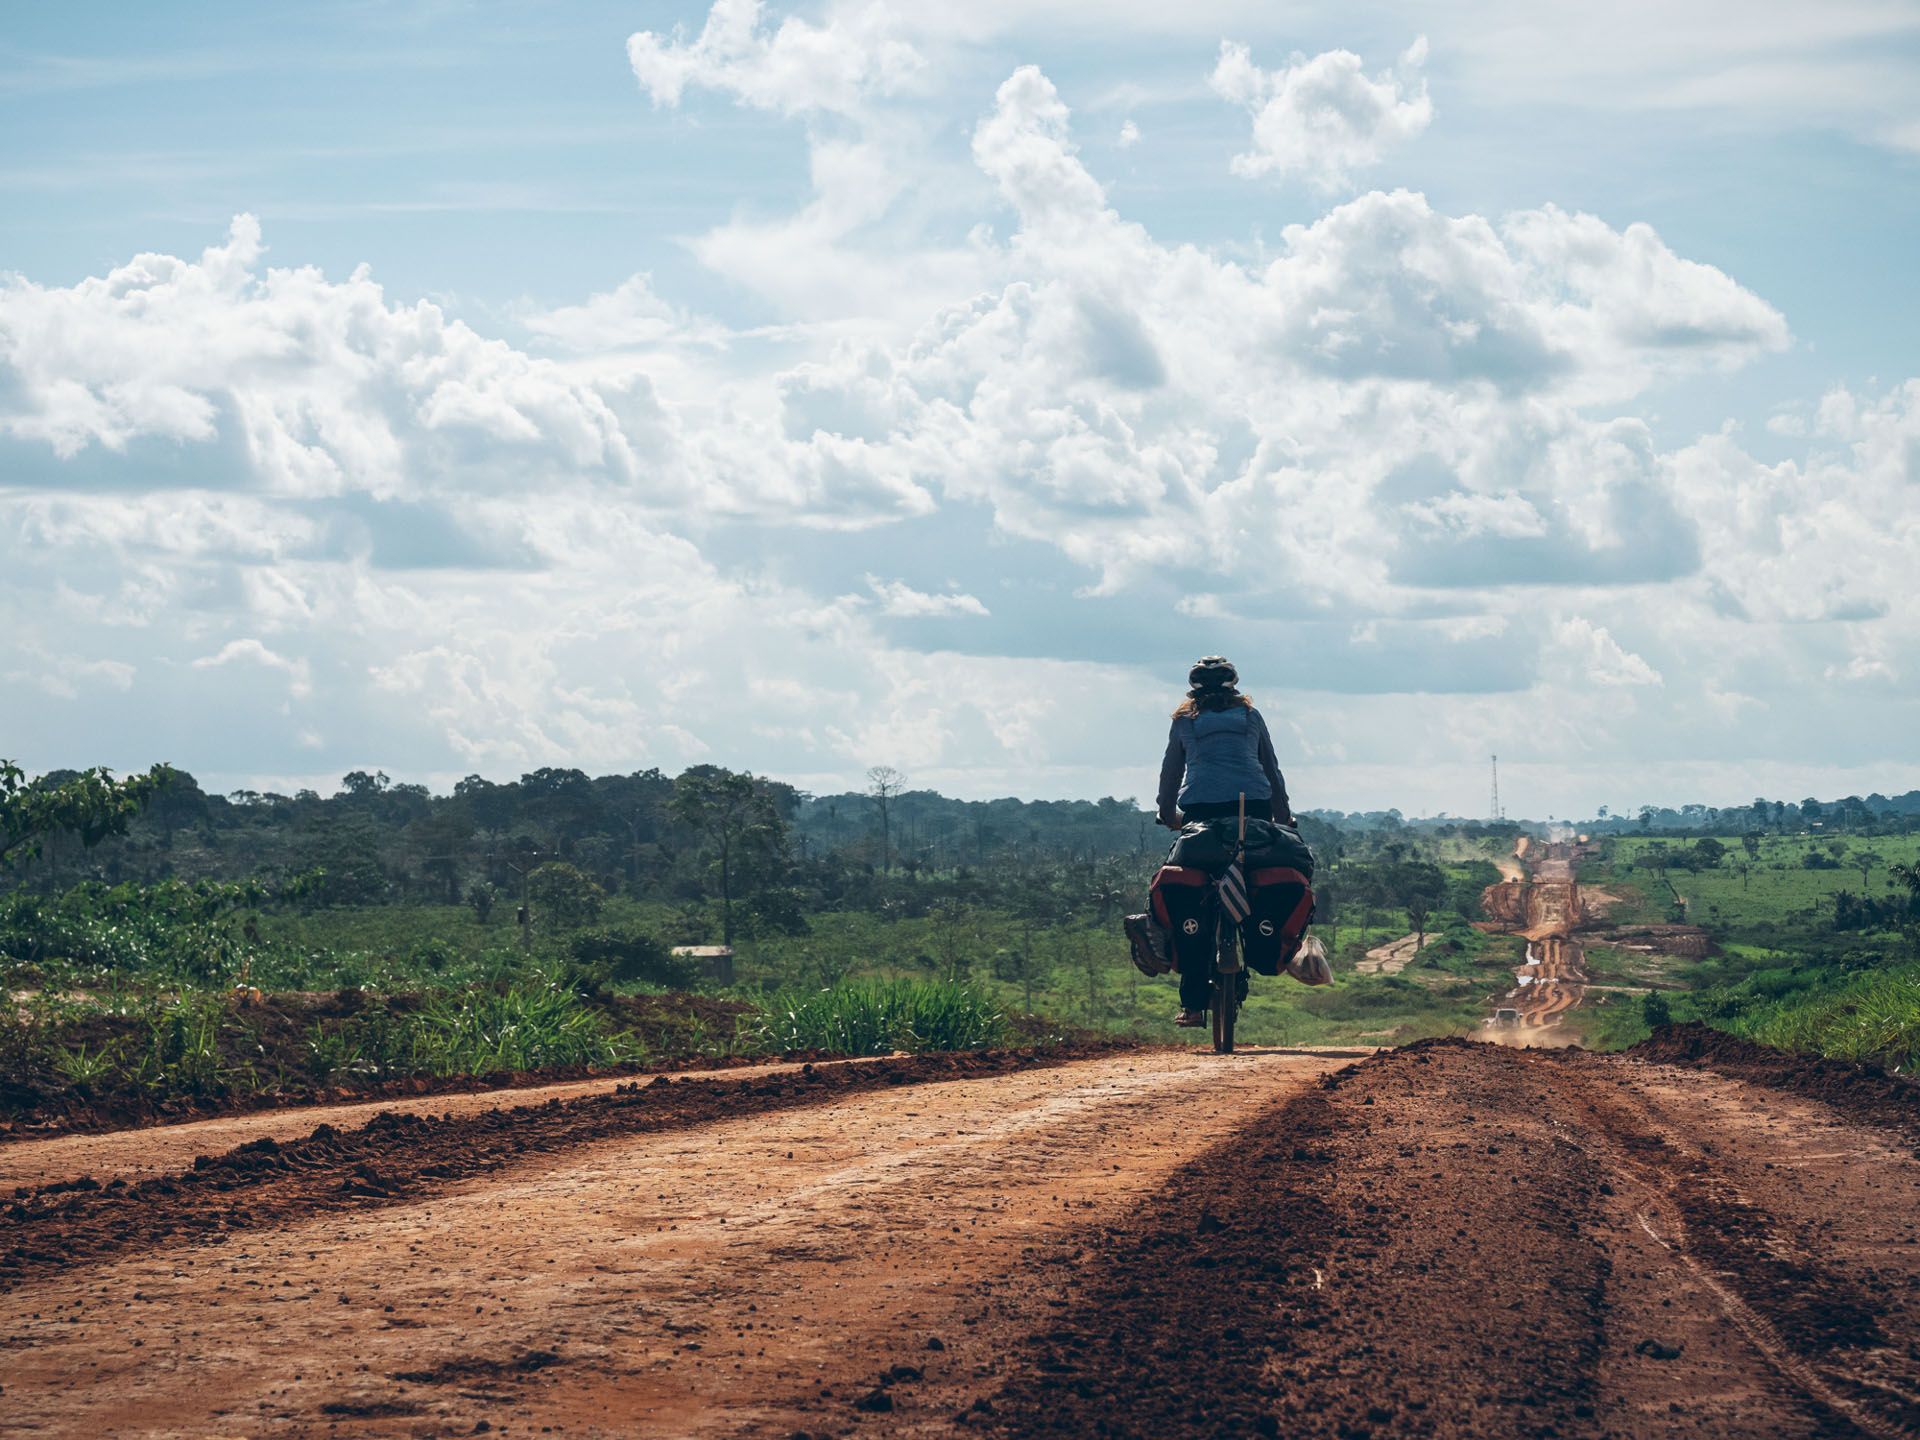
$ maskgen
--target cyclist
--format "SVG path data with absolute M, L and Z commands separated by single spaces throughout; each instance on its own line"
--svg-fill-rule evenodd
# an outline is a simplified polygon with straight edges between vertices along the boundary
M 1265 722 L 1249 697 L 1239 693 L 1237 670 L 1225 657 L 1205 656 L 1189 671 L 1187 697 L 1174 712 L 1157 793 L 1157 821 L 1174 831 L 1191 821 L 1237 816 L 1244 795 L 1247 817 L 1295 825 L 1285 785 Z M 1185 1027 L 1202 1027 L 1210 1000 L 1210 976 L 1195 966 L 1195 973 L 1181 975 L 1181 1007 L 1173 1023 Z

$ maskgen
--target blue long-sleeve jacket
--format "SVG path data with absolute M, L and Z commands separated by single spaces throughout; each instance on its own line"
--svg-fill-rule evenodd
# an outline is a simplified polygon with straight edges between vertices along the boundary
M 1174 718 L 1160 772 L 1157 805 L 1163 812 L 1177 805 L 1234 802 L 1243 792 L 1249 800 L 1271 800 L 1275 818 L 1292 815 L 1285 784 L 1267 726 L 1258 711 L 1250 706 L 1236 706 L 1230 709 Z

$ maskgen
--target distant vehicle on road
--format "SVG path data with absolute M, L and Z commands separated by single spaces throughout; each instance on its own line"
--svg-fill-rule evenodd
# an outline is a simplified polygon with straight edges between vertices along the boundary
M 1520 1014 L 1516 1008 L 1504 1007 L 1496 1009 L 1492 1023 L 1500 1027 L 1517 1026 L 1520 1022 Z

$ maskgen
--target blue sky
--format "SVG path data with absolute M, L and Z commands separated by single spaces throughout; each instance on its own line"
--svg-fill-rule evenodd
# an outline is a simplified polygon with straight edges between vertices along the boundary
M 714 760 L 836 789 L 878 762 L 958 794 L 1144 795 L 1186 660 L 1229 652 L 1272 723 L 1301 804 L 1474 813 L 1496 749 L 1511 808 L 1534 813 L 1914 787 L 1920 531 L 1920 285 L 1920 5 L 1540 4 L 1432 5 L 603 5 L 9 6 L 0 63 L 0 750 L 34 767 L 171 758 L 220 788 L 324 784 L 360 764 L 431 782 L 566 763 L 597 771 Z

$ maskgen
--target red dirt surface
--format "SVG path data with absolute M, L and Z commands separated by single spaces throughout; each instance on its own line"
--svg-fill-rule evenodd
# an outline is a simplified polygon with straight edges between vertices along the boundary
M 1907 1134 L 1834 1100 L 1714 1068 L 1767 1060 L 1669 1036 L 1679 1062 L 1429 1041 L 1346 1066 L 1318 1057 L 1138 1052 L 1049 1066 L 979 1056 L 951 1068 L 815 1067 L 819 1078 L 699 1079 L 455 1122 L 394 1122 L 213 1160 L 141 1199 L 72 1190 L 28 1200 L 10 1239 L 40 1238 L 43 1254 L 18 1254 L 5 1309 L 0 1427 L 38 1435 L 217 1436 L 1030 1436 L 1893 1436 L 1920 1432 L 1920 1167 Z
M 1697 1065 L 1740 1080 L 1814 1097 L 1862 1122 L 1902 1131 L 1920 1143 L 1920 1080 L 1886 1072 L 1879 1066 L 1784 1053 L 1706 1026 L 1696 1021 L 1664 1026 L 1627 1053 L 1636 1058 L 1678 1064 Z

